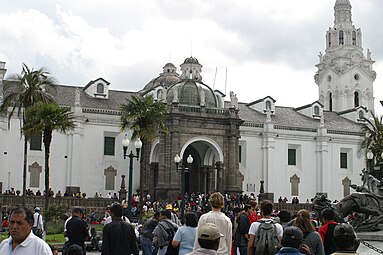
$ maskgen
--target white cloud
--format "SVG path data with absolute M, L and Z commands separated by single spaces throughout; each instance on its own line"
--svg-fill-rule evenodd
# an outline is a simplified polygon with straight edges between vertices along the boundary
M 313 79 L 318 52 L 326 50 L 324 36 L 329 26 L 333 25 L 335 0 L 296 0 L 292 1 L 280 0 L 261 1 L 257 0 L 186 0 L 182 1 L 162 0 L 145 0 L 141 1 L 125 0 L 73 0 L 59 1 L 43 0 L 29 1 L 13 0 L 0 10 L 0 33 L 2 37 L 0 41 L 0 60 L 5 61 L 9 73 L 20 73 L 22 61 L 35 68 L 46 66 L 63 84 L 84 85 L 90 80 L 102 77 L 111 82 L 112 89 L 139 90 L 150 80 L 161 72 L 165 62 L 173 62 L 177 67 L 192 53 L 203 66 L 204 82 L 210 85 L 214 82 L 215 69 L 218 68 L 215 88 L 225 92 L 225 68 L 228 67 L 227 91 L 234 90 L 242 102 L 253 101 L 268 95 L 276 99 L 278 105 L 297 106 L 313 102 L 317 99 L 317 87 Z M 383 9 L 383 1 L 371 0 L 352 0 L 354 25 L 362 28 L 365 51 L 370 48 L 373 57 L 377 62 L 374 67 L 378 75 L 375 85 L 375 96 L 378 101 L 381 94 L 380 85 L 383 75 L 383 31 L 380 17 Z

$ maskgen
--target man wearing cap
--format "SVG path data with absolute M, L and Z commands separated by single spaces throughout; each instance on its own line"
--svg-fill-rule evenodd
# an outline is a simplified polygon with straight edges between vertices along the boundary
M 198 224 L 198 229 L 199 229 L 208 223 L 213 223 L 217 225 L 220 231 L 220 233 L 224 235 L 221 239 L 219 244 L 219 248 L 216 254 L 223 255 L 231 254 L 232 238 L 232 222 L 225 214 L 220 211 L 224 206 L 224 199 L 223 195 L 219 192 L 215 192 L 209 197 L 209 202 L 212 208 L 210 212 L 203 214 L 200 218 Z M 194 250 L 200 247 L 197 237 L 194 244 Z
M 66 248 L 70 248 L 71 245 L 76 244 L 82 247 L 85 255 L 85 241 L 89 236 L 88 228 L 87 224 L 83 221 L 82 216 L 83 218 L 83 209 L 78 207 L 76 207 L 72 209 L 72 218 L 67 222 L 66 227 L 66 232 L 63 234 L 67 236 L 69 240 L 66 245 Z
M 298 227 L 294 226 L 288 226 L 284 228 L 282 240 L 281 239 L 282 248 L 277 254 L 277 255 L 281 254 L 300 255 L 302 254 L 311 255 L 310 249 L 307 245 L 303 244 L 303 234 L 302 230 Z
M 171 213 L 171 219 L 173 222 L 174 223 L 178 226 L 181 226 L 181 224 L 176 214 L 174 213 L 173 212 L 173 206 L 171 204 L 167 204 L 165 208 L 165 209 Z
M 36 212 L 33 215 L 34 221 L 32 229 L 33 233 L 40 238 L 42 238 L 43 230 L 44 232 L 43 224 L 43 220 L 41 215 L 40 212 L 41 211 L 39 207 L 35 207 L 34 211 Z
M 338 255 L 349 254 L 359 254 L 355 252 L 359 248 L 360 241 L 357 237 L 355 232 L 353 228 L 350 224 L 345 223 L 341 223 L 337 225 L 336 225 L 334 229 L 334 242 L 337 249 L 337 250 L 334 254 Z
M 219 229 L 218 226 L 212 223 L 206 223 L 198 229 L 197 239 L 200 246 L 200 247 L 196 249 L 191 253 L 185 254 L 187 255 L 191 255 L 210 254 L 214 255 L 218 254 L 217 251 L 219 247 L 220 240 L 224 235 L 221 234 Z
M 0 245 L 0 254 L 3 255 L 11 254 L 14 255 L 52 255 L 51 249 L 47 243 L 41 239 L 35 236 L 32 232 L 33 221 L 34 221 L 32 212 L 28 208 L 22 207 L 17 207 L 11 211 L 10 216 L 10 222 L 9 229 L 10 237 L 2 241 Z

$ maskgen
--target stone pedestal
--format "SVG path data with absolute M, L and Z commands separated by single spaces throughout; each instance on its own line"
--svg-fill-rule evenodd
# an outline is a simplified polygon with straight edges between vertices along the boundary
M 66 190 L 71 197 L 73 194 L 78 194 L 76 193 L 80 192 L 80 187 L 74 186 L 68 186 L 67 185 Z
M 260 204 L 263 200 L 269 200 L 274 203 L 274 193 L 262 193 L 258 195 L 259 201 Z

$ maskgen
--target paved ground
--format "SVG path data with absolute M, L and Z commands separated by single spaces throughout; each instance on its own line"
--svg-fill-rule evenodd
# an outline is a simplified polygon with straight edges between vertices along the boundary
M 381 254 L 369 248 L 362 244 L 360 244 L 358 251 L 359 255 L 374 255 Z M 371 241 L 372 242 L 367 242 L 370 244 L 382 250 L 383 250 L 383 242 Z M 87 252 L 87 254 L 97 255 L 101 255 L 101 253 L 99 252 Z M 142 254 L 142 252 L 139 253 Z

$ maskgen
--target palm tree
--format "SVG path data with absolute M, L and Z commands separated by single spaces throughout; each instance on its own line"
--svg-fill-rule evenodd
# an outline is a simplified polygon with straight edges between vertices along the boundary
M 142 158 L 147 159 L 148 157 L 146 148 L 150 148 L 150 141 L 157 137 L 159 131 L 168 132 L 165 124 L 167 109 L 166 104 L 160 101 L 155 101 L 152 95 L 144 97 L 136 96 L 132 96 L 127 104 L 121 105 L 121 123 L 120 127 L 122 131 L 126 129 L 132 130 L 131 140 L 135 140 L 139 137 L 143 143 L 142 148 Z M 144 172 L 146 168 L 144 161 L 140 160 L 140 197 L 139 195 L 140 203 L 140 221 L 142 218 L 142 214 L 144 178 Z M 131 202 L 129 197 L 129 203 Z
M 48 92 L 53 89 L 57 82 L 43 67 L 37 70 L 31 69 L 25 64 L 23 62 L 21 74 L 13 74 L 7 77 L 7 81 L 4 81 L 4 90 L 9 92 L 5 97 L 2 104 L 0 106 L 0 112 L 8 113 L 8 128 L 10 128 L 10 122 L 15 112 L 17 111 L 17 116 L 22 117 L 21 128 L 28 122 L 25 115 L 25 110 L 37 102 L 50 102 L 54 101 L 52 96 Z M 27 139 L 24 139 L 23 179 L 23 185 L 22 183 L 23 193 L 22 205 L 25 205 L 26 189 L 27 162 L 28 150 L 28 143 Z M 9 107 L 11 108 L 9 113 L 7 112 Z
M 50 192 L 49 185 L 50 170 L 49 165 L 50 153 L 50 149 L 52 138 L 53 131 L 67 132 L 75 127 L 73 114 L 70 109 L 66 107 L 62 109 L 56 102 L 46 103 L 40 102 L 28 108 L 26 112 L 26 117 L 29 121 L 23 126 L 23 131 L 26 138 L 31 138 L 31 136 L 42 133 L 43 137 L 45 164 L 45 210 L 48 210 Z
M 364 118 L 366 125 L 364 125 L 362 129 L 365 133 L 366 135 L 364 139 L 361 143 L 361 148 L 366 150 L 364 151 L 366 152 L 371 151 L 374 155 L 376 159 L 377 162 L 383 162 L 382 154 L 383 150 L 383 116 L 378 117 L 377 115 L 372 114 L 371 118 Z M 380 176 L 375 176 L 376 174 L 377 173 L 372 173 L 375 177 L 379 178 L 380 180 Z

